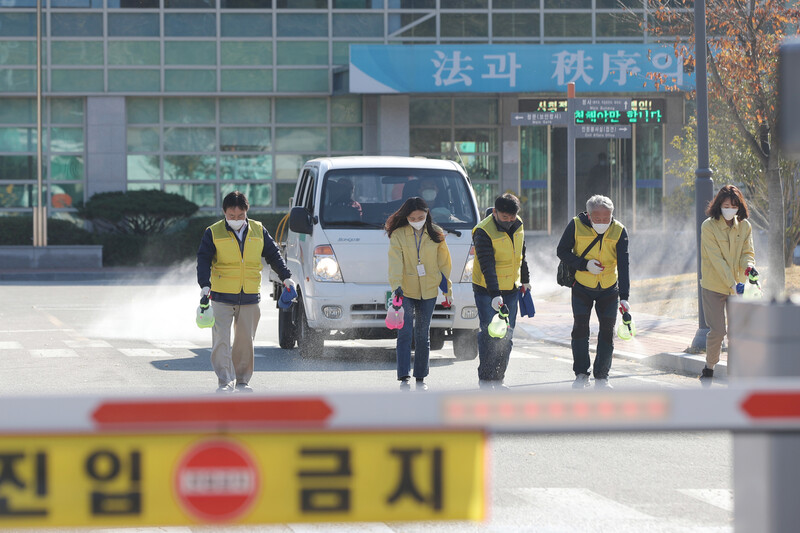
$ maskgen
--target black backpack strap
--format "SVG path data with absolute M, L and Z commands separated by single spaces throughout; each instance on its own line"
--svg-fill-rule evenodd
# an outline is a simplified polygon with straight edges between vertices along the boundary
M 603 234 L 598 234 L 597 236 L 583 252 L 580 256 L 580 259 L 584 259 L 586 255 L 595 244 L 602 238 Z

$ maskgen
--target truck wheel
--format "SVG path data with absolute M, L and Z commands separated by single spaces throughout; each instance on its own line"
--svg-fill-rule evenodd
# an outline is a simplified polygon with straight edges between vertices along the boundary
M 456 360 L 472 360 L 476 358 L 478 354 L 477 330 L 453 330 L 453 349 Z
M 297 311 L 299 320 L 298 324 L 297 341 L 298 346 L 301 357 L 317 357 L 322 355 L 324 347 L 324 339 L 320 333 L 309 327 L 304 308 L 298 301 L 298 309 Z
M 295 314 L 295 310 L 291 308 L 287 310 L 279 310 L 278 325 L 278 338 L 280 347 L 284 349 L 290 349 L 294 348 L 297 338 L 297 328 L 293 321 L 293 314 Z
M 430 346 L 430 350 L 440 350 L 444 347 L 445 337 L 445 330 L 437 328 L 435 329 L 430 329 L 430 340 L 429 342 Z

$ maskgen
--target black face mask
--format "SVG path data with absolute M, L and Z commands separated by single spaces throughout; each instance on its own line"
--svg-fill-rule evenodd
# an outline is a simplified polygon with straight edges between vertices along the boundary
M 495 221 L 498 226 L 499 227 L 505 231 L 508 231 L 514 223 L 516 221 L 511 221 L 505 222 L 500 220 L 496 217 L 494 217 Z

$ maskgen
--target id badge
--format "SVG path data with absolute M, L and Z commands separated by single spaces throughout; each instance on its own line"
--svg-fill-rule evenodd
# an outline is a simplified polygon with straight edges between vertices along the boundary
M 417 272 L 419 277 L 422 277 L 426 275 L 425 268 L 423 264 L 418 264 L 417 267 Z

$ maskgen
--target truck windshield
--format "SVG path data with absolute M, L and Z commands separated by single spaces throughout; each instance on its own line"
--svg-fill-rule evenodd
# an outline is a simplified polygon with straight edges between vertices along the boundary
M 415 196 L 422 197 L 430 207 L 433 221 L 445 229 L 471 229 L 477 222 L 474 207 L 467 180 L 457 171 L 404 168 L 378 169 L 343 169 L 331 170 L 326 174 L 323 186 L 320 218 L 322 227 L 364 229 L 382 227 L 390 215 L 399 209 L 405 200 Z

